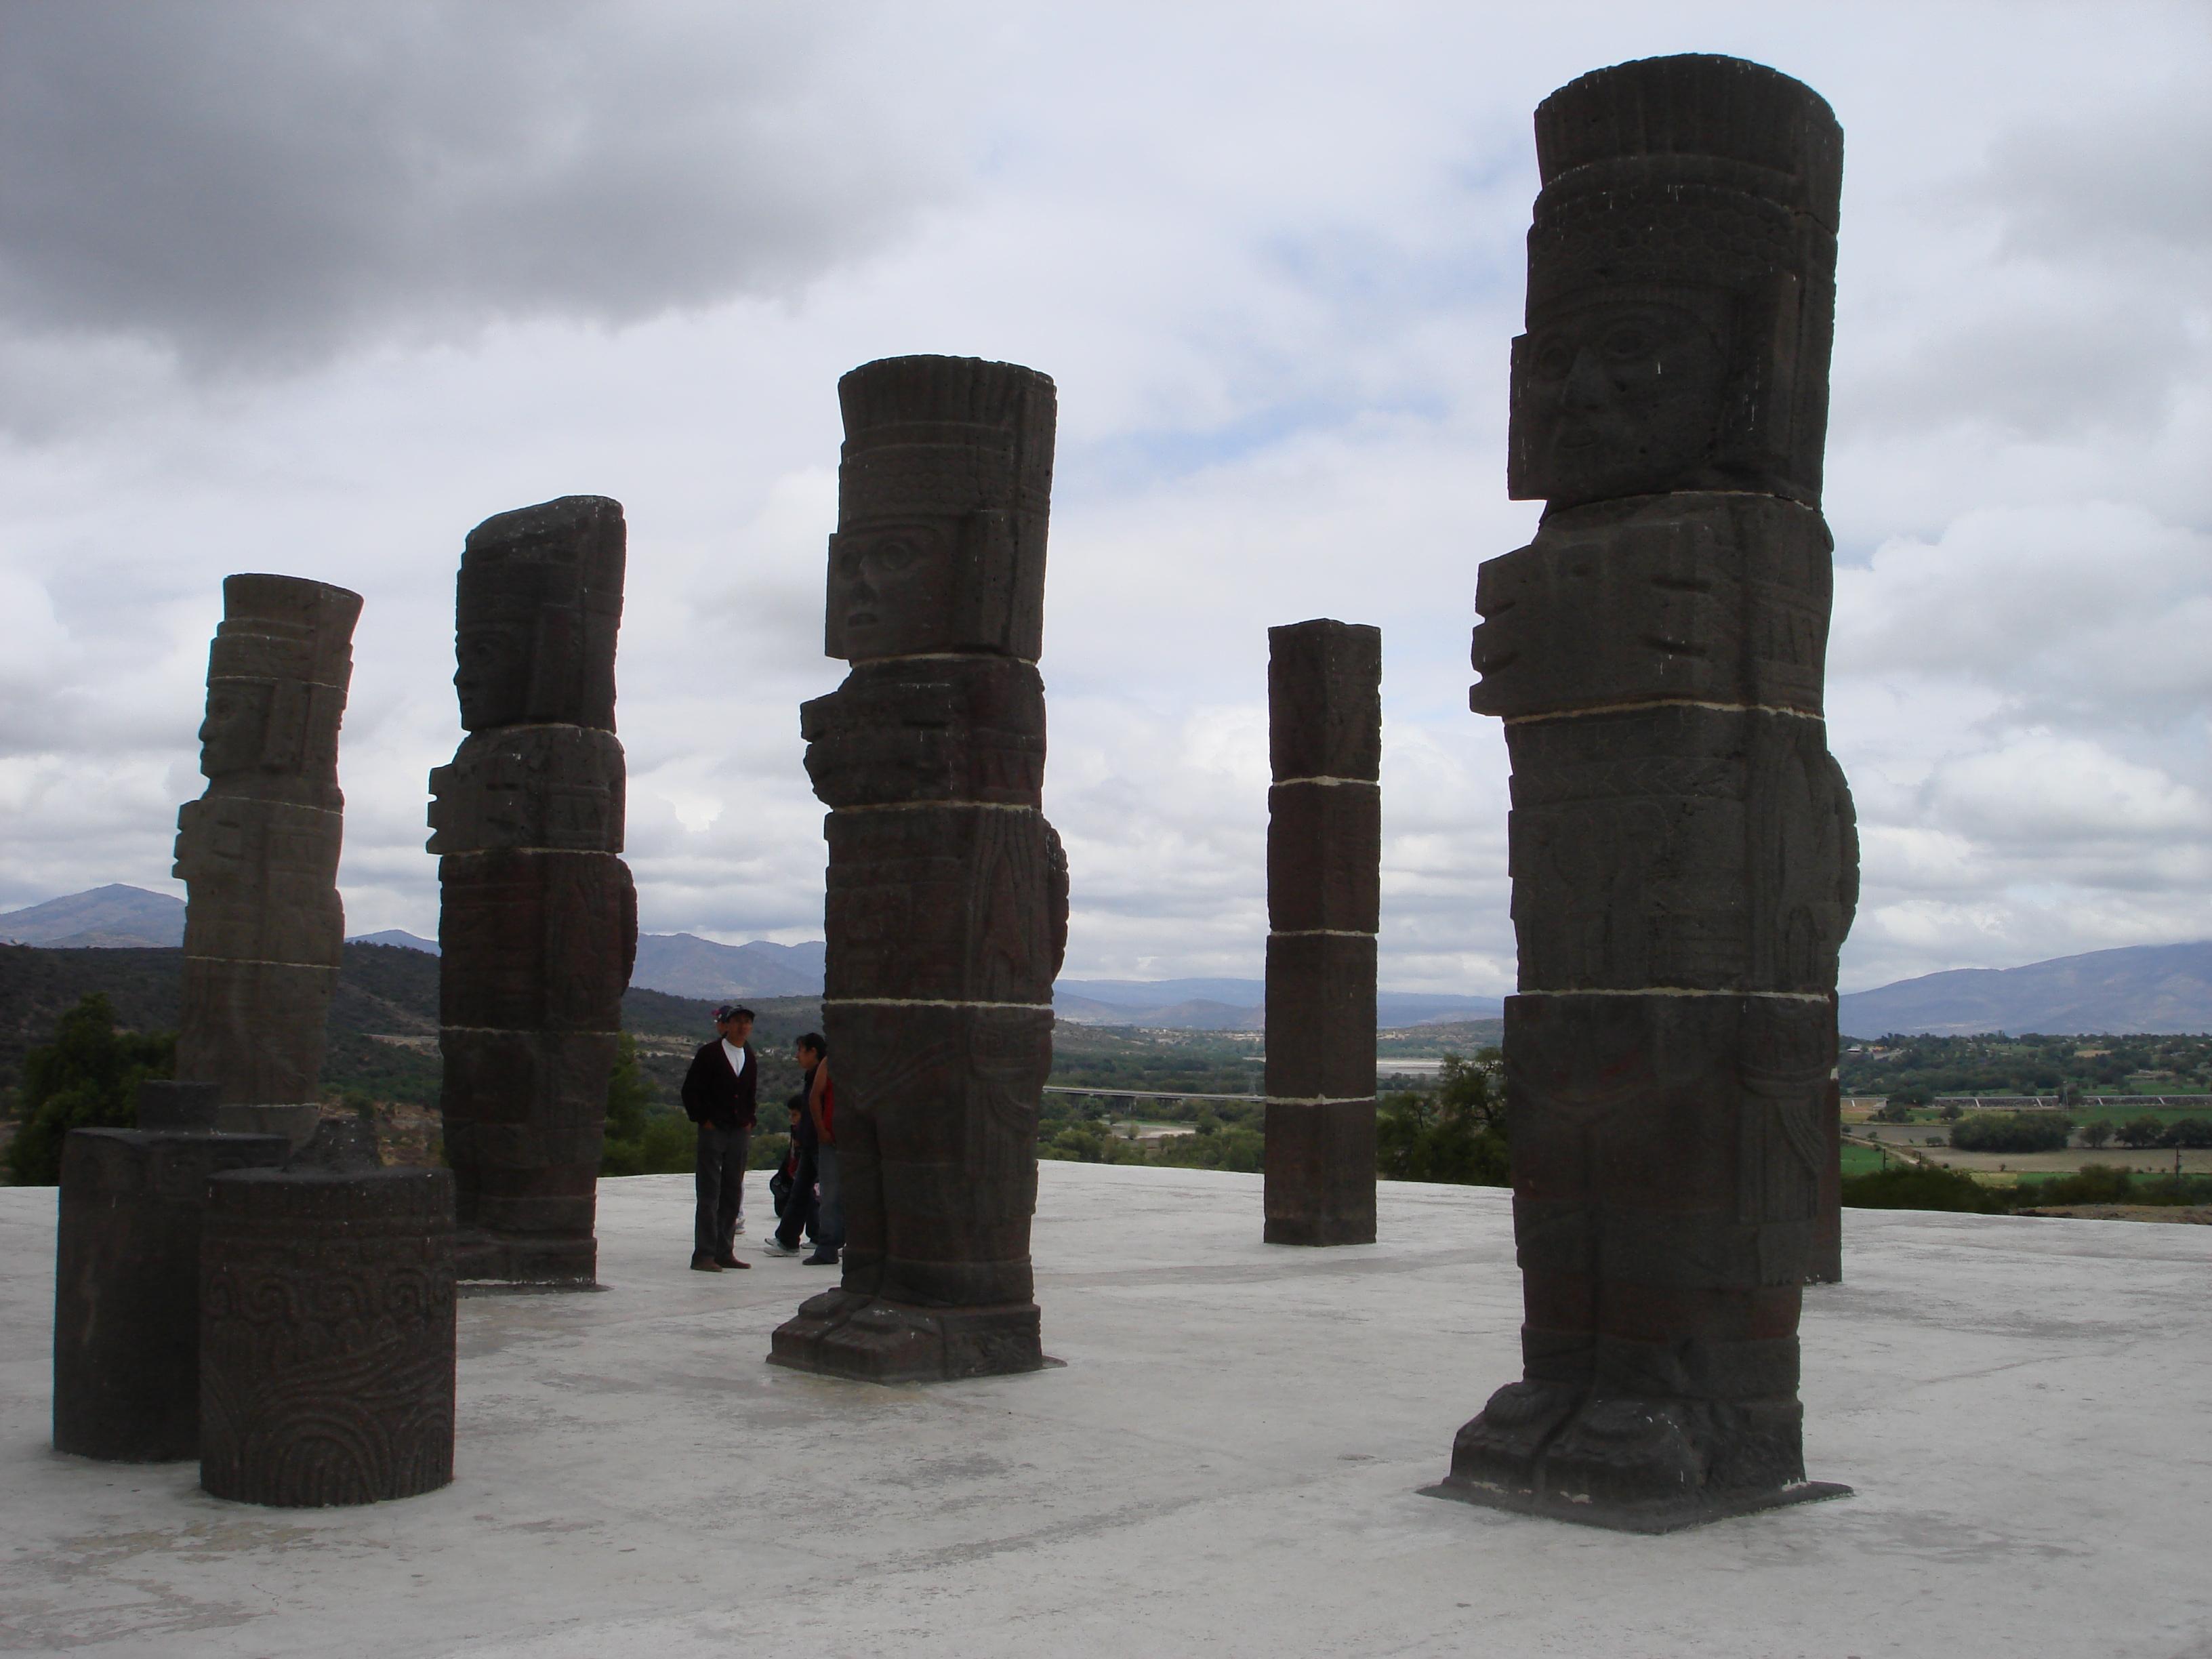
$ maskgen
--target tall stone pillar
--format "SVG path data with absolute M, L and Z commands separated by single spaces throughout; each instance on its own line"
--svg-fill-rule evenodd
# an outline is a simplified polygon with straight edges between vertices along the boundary
M 1373 1243 L 1376 1237 L 1376 1000 L 1380 854 L 1381 631 L 1328 619 L 1270 629 L 1269 696 L 1272 775 L 1267 876 L 1270 928 L 1267 955 L 1265 1242 L 1319 1246 Z
M 240 1133 L 281 1133 L 301 1145 L 315 1128 L 328 1007 L 341 962 L 344 918 L 336 882 L 343 822 L 337 773 L 337 738 L 351 672 L 350 637 L 362 603 L 359 594 L 319 582 L 275 574 L 236 574 L 223 581 L 225 613 L 210 647 L 206 714 L 200 733 L 206 794 L 180 809 L 173 873 L 188 885 L 177 1078 L 218 1085 L 221 1127 Z
M 1758 64 L 1689 55 L 1628 64 L 1583 76 L 1546 100 L 1535 116 L 1541 189 L 1530 234 L 1527 331 L 1512 349 L 1511 494 L 1548 502 L 1534 542 L 1481 567 L 1473 708 L 1504 719 L 1513 770 L 1510 853 L 1521 993 L 1507 1003 L 1504 1054 L 1517 1248 L 1525 1287 L 1524 1379 L 1501 1389 L 1455 1442 L 1449 1495 L 1604 1525 L 1654 1531 L 1843 1490 L 1805 1482 L 1797 1384 L 1800 1287 L 1812 1261 L 1836 1039 L 1836 957 L 1856 904 L 1856 844 L 1849 791 L 1826 746 L 1821 703 L 1832 545 L 1820 510 L 1842 137 L 1827 105 L 1802 85 Z
M 808 773 L 830 812 L 824 1025 L 836 1089 L 835 1131 L 848 1231 L 841 1287 L 810 1299 L 773 1337 L 774 1362 L 863 1380 L 930 1380 L 1036 1369 L 1043 1363 L 1030 1254 L 1039 1105 L 1051 1058 L 1051 989 L 1066 945 L 1067 874 L 1058 838 L 1040 811 L 1045 744 L 1043 691 L 1037 669 L 1055 411 L 1054 383 L 1024 367 L 918 356 L 866 364 L 839 383 L 844 423 L 838 528 L 830 541 L 826 652 L 853 665 L 840 690 L 801 708 Z
M 451 763 L 431 772 L 428 850 L 440 855 L 444 1149 L 456 1179 L 459 1273 L 466 1279 L 588 1285 L 596 1278 L 595 1197 L 606 1101 L 636 939 L 635 891 L 623 859 L 625 757 L 614 732 L 616 642 L 622 606 L 626 538 L 621 505 L 606 498 L 575 495 L 492 517 L 468 535 L 458 577 L 456 684 L 465 738 Z

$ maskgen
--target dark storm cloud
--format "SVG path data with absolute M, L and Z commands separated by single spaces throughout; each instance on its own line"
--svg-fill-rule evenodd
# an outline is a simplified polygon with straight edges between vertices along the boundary
M 840 258 L 882 242 L 950 171 L 896 106 L 897 76 L 877 73 L 896 48 L 895 18 L 870 8 L 586 8 L 558 3 L 125 3 L 5 0 L 0 22 L 0 325 L 17 334 L 119 335 L 170 349 L 196 370 L 300 365 L 391 335 L 417 341 L 465 332 L 497 317 L 546 314 L 617 323 L 744 294 L 788 292 Z

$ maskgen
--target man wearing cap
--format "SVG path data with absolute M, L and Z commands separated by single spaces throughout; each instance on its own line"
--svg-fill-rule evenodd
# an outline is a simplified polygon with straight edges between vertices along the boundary
M 718 1037 L 697 1048 L 683 1085 L 682 1099 L 687 1116 L 697 1126 L 696 1204 L 692 1270 L 710 1272 L 750 1267 L 734 1256 L 733 1243 L 742 1206 L 742 1185 L 756 1115 L 758 1065 L 749 1040 L 755 1014 L 743 1006 L 724 1006 L 714 1015 Z

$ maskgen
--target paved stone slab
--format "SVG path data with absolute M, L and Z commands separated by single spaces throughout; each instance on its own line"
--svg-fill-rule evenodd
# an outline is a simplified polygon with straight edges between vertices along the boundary
M 1047 1349 L 1065 1368 L 927 1388 L 857 1384 L 765 1365 L 769 1332 L 823 1270 L 757 1255 L 747 1274 L 690 1273 L 689 1177 L 610 1181 L 600 1185 L 601 1295 L 477 1297 L 463 1300 L 456 1480 L 440 1492 L 359 1510 L 276 1514 L 200 1493 L 193 1465 L 109 1466 L 46 1448 L 53 1191 L 0 1191 L 0 1650 L 91 1655 L 723 1659 L 732 1654 L 1066 1655 L 1695 1655 L 1703 1659 L 1994 1654 L 2167 1659 L 2212 1651 L 2212 1589 L 2201 1566 L 2212 1510 L 2200 1446 L 2212 1412 L 2212 1229 L 1846 1212 L 1847 1284 L 1806 1292 L 1808 1457 L 1856 1494 L 1654 1539 L 1567 1527 L 1426 1498 L 1468 1393 L 1514 1362 L 1520 1304 L 1505 1193 L 1383 1182 L 1382 1244 L 1316 1253 L 1262 1245 L 1259 1176 L 1044 1164 L 1034 1244 Z M 747 1194 L 756 1231 L 767 1206 L 757 1176 Z

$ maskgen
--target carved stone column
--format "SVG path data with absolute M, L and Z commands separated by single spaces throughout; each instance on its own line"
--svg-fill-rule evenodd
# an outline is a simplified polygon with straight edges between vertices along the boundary
M 596 1275 L 595 1195 L 606 1101 L 636 940 L 635 891 L 623 860 L 624 754 L 614 733 L 615 653 L 623 598 L 626 530 L 618 502 L 577 495 L 495 516 L 469 534 L 459 575 L 456 684 L 466 737 L 450 764 L 432 771 L 429 850 L 441 857 L 442 1110 L 446 1154 L 456 1180 L 463 1279 L 590 1285 Z
M 1604 1525 L 1654 1531 L 1841 1490 L 1804 1482 L 1796 1328 L 1829 1145 L 1837 954 L 1856 903 L 1856 848 L 1850 794 L 1826 744 L 1821 702 L 1832 544 L 1820 512 L 1842 134 L 1818 95 L 1765 67 L 1695 55 L 1633 63 L 1587 75 L 1547 99 L 1535 117 L 1542 188 L 1529 237 L 1528 331 L 1513 346 L 1510 493 L 1549 503 L 1534 543 L 1481 567 L 1473 708 L 1504 718 L 1513 768 L 1510 853 L 1521 994 L 1507 1002 L 1504 1054 L 1517 1245 L 1525 1287 L 1524 1379 L 1500 1389 L 1456 1438 L 1449 1494 Z
M 1269 675 L 1272 784 L 1267 864 L 1270 931 L 1267 959 L 1265 1242 L 1329 1246 L 1376 1240 L 1376 999 L 1380 856 L 1381 643 L 1379 629 L 1327 619 L 1271 629 Z
M 1038 659 L 1055 405 L 1050 379 L 1018 366 L 921 356 L 877 362 L 847 374 L 839 387 L 845 422 L 838 528 L 830 543 L 826 651 L 854 665 L 842 687 L 801 709 L 809 775 L 830 812 L 824 1024 L 836 1089 L 835 1132 L 848 1232 L 841 1287 L 811 1299 L 773 1337 L 775 1363 L 868 1380 L 927 1380 L 1035 1369 L 1043 1364 L 1030 1255 L 1038 1112 L 1051 1056 L 1051 989 L 1066 945 L 1067 875 L 1058 838 L 1040 811 L 1046 731 Z
M 180 809 L 173 872 L 188 888 L 177 1078 L 217 1084 L 224 1130 L 282 1133 L 301 1145 L 314 1129 L 328 1008 L 341 960 L 344 924 L 337 882 L 343 809 L 337 776 L 337 738 L 350 678 L 350 635 L 362 604 L 359 595 L 324 583 L 279 575 L 239 574 L 224 580 L 225 617 L 211 645 L 200 770 L 210 780 L 204 796 Z
M 290 1169 L 233 1171 L 211 1181 L 199 1256 L 201 1485 L 217 1498 L 292 1508 L 357 1504 L 418 1495 L 451 1481 L 454 1433 L 456 1327 L 452 1173 L 445 1170 L 383 1169 L 330 1135 L 330 1154 L 319 1144 Z

